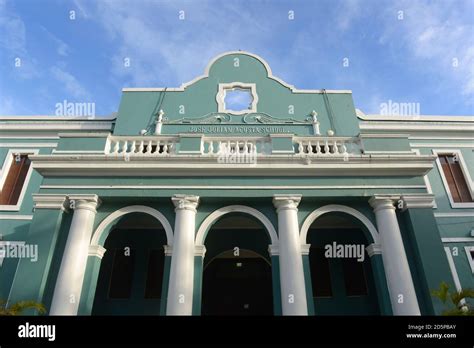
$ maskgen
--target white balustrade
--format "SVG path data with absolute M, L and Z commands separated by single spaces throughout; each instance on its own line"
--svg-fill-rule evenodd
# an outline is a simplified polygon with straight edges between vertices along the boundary
M 180 137 L 174 136 L 143 136 L 139 137 L 119 136 L 110 136 L 107 141 L 105 152 L 106 155 L 124 156 L 147 156 L 151 157 L 160 156 L 179 155 L 176 149 Z M 263 136 L 243 137 L 203 136 L 200 149 L 200 155 L 207 157 L 218 156 L 223 154 L 240 155 L 249 155 L 253 156 L 262 155 L 272 155 L 272 138 Z M 300 137 L 294 136 L 293 143 L 295 147 L 295 155 L 302 156 L 339 157 L 347 157 L 348 155 L 360 153 L 360 146 L 358 138 L 346 137 L 332 137 L 312 136 Z
M 225 138 L 217 137 L 205 137 L 201 149 L 202 155 L 209 156 L 218 156 L 222 154 L 252 155 L 263 154 L 271 154 L 271 146 L 270 139 L 265 137 L 243 138 L 234 139 L 230 137 Z
M 174 153 L 174 151 L 178 138 L 176 137 L 118 137 L 109 137 L 105 150 L 106 155 L 138 156 L 166 156 Z
M 296 153 L 300 155 L 317 156 L 329 156 L 333 157 L 340 156 L 344 157 L 357 152 L 359 147 L 356 139 L 348 137 L 295 137 L 294 141 L 296 145 Z

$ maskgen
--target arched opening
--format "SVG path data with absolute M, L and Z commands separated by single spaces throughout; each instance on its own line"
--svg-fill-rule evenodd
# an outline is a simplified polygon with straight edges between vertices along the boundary
M 205 239 L 206 253 L 204 260 L 202 291 L 202 302 L 201 311 L 202 315 L 273 315 L 273 301 L 271 260 L 268 251 L 268 247 L 271 242 L 268 234 L 261 222 L 247 214 L 237 213 L 230 213 L 220 218 L 209 230 Z
M 380 313 L 375 281 L 370 258 L 365 248 L 373 242 L 370 232 L 362 222 L 352 215 L 342 212 L 326 212 L 312 222 L 308 229 L 306 242 L 311 245 L 309 252 L 309 260 L 314 308 L 315 315 L 376 315 Z
M 103 243 L 106 250 L 101 263 L 97 283 L 92 311 L 92 315 L 159 315 L 165 303 L 164 294 L 164 284 L 165 258 L 164 247 L 167 243 L 167 236 L 162 224 L 153 216 L 146 213 L 132 212 L 120 217 L 115 225 L 110 228 L 110 232 Z

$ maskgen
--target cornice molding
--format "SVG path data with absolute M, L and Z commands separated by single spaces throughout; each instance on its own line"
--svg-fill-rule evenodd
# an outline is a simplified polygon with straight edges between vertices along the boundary
M 220 175 L 257 175 L 273 176 L 277 175 L 302 176 L 326 176 L 330 175 L 341 176 L 364 176 L 371 175 L 390 176 L 425 175 L 433 166 L 436 155 L 396 154 L 387 154 L 353 155 L 345 158 L 339 157 L 311 157 L 311 161 L 307 161 L 305 156 L 276 154 L 257 156 L 257 164 L 219 164 L 214 157 L 195 155 L 184 155 L 168 156 L 161 158 L 142 156 L 133 156 L 127 157 L 127 162 L 123 157 L 92 154 L 54 154 L 52 155 L 32 155 L 33 166 L 42 175 L 86 176 L 90 175 L 113 176 L 129 175 L 134 176 L 158 176 L 162 175 L 197 176 L 207 175 L 211 176 Z
M 41 194 L 32 194 L 34 205 L 34 209 L 57 209 L 63 211 L 68 211 L 68 200 L 67 195 L 63 195 L 59 194 L 58 195 L 52 194 Z

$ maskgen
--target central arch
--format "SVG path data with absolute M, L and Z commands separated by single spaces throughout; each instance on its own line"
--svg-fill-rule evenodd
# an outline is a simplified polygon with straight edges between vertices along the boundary
M 241 205 L 231 205 L 216 210 L 207 217 L 201 224 L 196 236 L 195 244 L 199 246 L 203 245 L 204 241 L 209 230 L 212 225 L 223 216 L 230 213 L 241 213 L 248 214 L 254 217 L 258 220 L 264 225 L 269 236 L 271 240 L 272 245 L 274 246 L 278 245 L 278 236 L 274 227 L 270 220 L 261 212 L 253 208 L 247 206 Z
M 234 205 L 218 209 L 210 214 L 199 227 L 196 237 L 196 246 L 208 249 L 204 255 L 197 260 L 201 266 L 200 283 L 196 288 L 200 304 L 199 309 L 195 314 L 208 315 L 272 315 L 280 310 L 275 305 L 279 298 L 275 293 L 279 278 L 275 271 L 275 257 L 268 252 L 278 244 L 278 237 L 272 223 L 266 216 L 256 209 L 241 205 Z

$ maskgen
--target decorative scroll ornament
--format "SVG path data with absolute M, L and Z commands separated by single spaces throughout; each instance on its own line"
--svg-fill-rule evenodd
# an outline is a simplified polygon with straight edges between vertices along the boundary
M 250 124 L 258 124 L 256 123 L 265 124 L 308 124 L 312 122 L 308 120 L 302 121 L 289 118 L 284 119 L 276 118 L 272 117 L 272 116 L 265 113 L 252 113 L 250 114 L 246 114 L 243 119 L 243 122 Z
M 165 123 L 170 124 L 214 124 L 229 123 L 231 120 L 231 115 L 226 113 L 213 113 L 197 118 L 190 118 L 186 117 L 176 120 L 168 121 Z
M 163 118 L 163 123 L 168 124 L 221 124 L 225 123 L 234 124 L 240 124 L 240 122 L 235 122 L 236 116 L 228 113 L 211 113 L 202 117 L 194 118 L 185 117 L 180 119 L 170 121 L 166 118 Z M 309 117 L 305 120 L 298 120 L 290 118 L 277 118 L 265 113 L 249 113 L 244 115 L 242 121 L 247 124 L 296 124 L 309 125 L 315 122 L 315 117 Z M 231 122 L 233 117 L 235 121 Z

